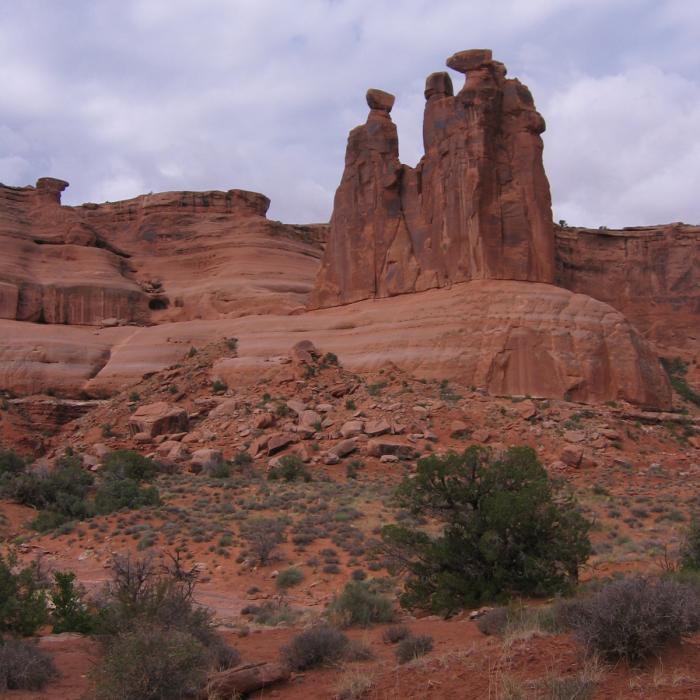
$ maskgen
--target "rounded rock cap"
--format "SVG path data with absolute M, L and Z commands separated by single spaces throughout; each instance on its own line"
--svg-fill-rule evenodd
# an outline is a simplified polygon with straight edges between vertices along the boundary
M 394 95 L 378 89 L 370 88 L 366 94 L 367 103 L 370 108 L 380 110 L 389 113 L 394 105 L 395 99 Z
M 431 97 L 436 96 L 441 97 L 454 95 L 452 80 L 446 71 L 431 73 L 426 79 L 424 95 L 426 100 L 429 100 Z
M 465 73 L 470 70 L 474 70 L 484 66 L 492 62 L 492 51 L 489 49 L 472 49 L 455 53 L 447 59 L 446 64 L 449 68 L 461 73 Z

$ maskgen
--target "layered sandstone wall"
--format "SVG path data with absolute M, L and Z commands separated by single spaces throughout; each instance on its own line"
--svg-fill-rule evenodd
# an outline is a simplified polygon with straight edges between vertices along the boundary
M 700 347 L 700 227 L 676 223 L 664 226 L 627 228 L 620 230 L 556 227 L 557 284 L 576 292 L 587 294 L 608 303 L 625 315 L 643 335 L 665 349 L 698 351 Z
M 554 244 L 549 186 L 542 163 L 542 133 L 545 127 L 527 88 L 515 79 L 507 79 L 504 65 L 493 60 L 489 50 L 470 50 L 453 55 L 446 64 L 467 76 L 464 85 L 456 96 L 448 73 L 433 73 L 426 81 L 423 134 L 425 155 L 415 169 L 399 162 L 397 132 L 390 116 L 393 96 L 371 89 L 366 97 L 371 110 L 366 123 L 352 130 L 348 140 L 344 173 L 335 197 L 328 242 L 311 302 L 312 307 L 324 307 L 446 286 L 474 279 L 508 279 L 553 283 L 555 275 Z
M 251 313 L 292 312 L 304 308 L 316 272 L 324 227 L 314 226 L 288 226 L 266 219 L 269 199 L 263 195 L 239 190 L 200 192 L 173 192 L 144 195 L 125 201 L 75 207 L 61 206 L 60 197 L 68 182 L 42 177 L 35 187 L 0 187 L 0 318 L 53 324 L 100 325 L 106 322 L 140 324 L 196 318 L 214 318 Z

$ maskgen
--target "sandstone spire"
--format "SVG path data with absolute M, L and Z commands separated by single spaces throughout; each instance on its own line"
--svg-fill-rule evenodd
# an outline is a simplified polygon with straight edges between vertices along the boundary
M 491 51 L 480 49 L 456 53 L 446 61 L 450 68 L 466 74 L 464 87 L 455 95 L 447 72 L 432 73 L 426 80 L 423 134 L 425 154 L 416 168 L 400 165 L 396 129 L 389 115 L 394 97 L 373 89 L 366 96 L 371 109 L 366 123 L 350 131 L 344 173 L 335 197 L 329 240 L 310 305 L 316 308 L 444 286 L 473 279 L 511 279 L 552 283 L 554 279 L 554 244 L 549 186 L 542 163 L 542 131 L 546 128 L 527 88 L 515 79 L 507 79 L 504 65 L 491 59 Z

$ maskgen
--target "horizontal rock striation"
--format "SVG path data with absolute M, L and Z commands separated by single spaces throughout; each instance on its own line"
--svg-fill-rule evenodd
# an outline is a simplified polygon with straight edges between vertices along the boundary
M 620 230 L 556 227 L 556 253 L 557 283 L 573 291 L 587 294 L 608 303 L 626 316 L 646 338 L 667 349 L 700 351 L 700 227 L 676 223 L 664 226 L 632 227 Z
M 324 226 L 288 226 L 265 219 L 270 200 L 261 194 L 239 190 L 202 192 L 174 192 L 144 195 L 126 201 L 70 207 L 60 205 L 60 196 L 67 182 L 43 177 L 35 187 L 0 187 L 0 318 L 52 324 L 101 325 L 106 322 L 141 324 L 193 318 L 216 318 L 247 313 L 290 312 L 304 307 L 316 272 Z

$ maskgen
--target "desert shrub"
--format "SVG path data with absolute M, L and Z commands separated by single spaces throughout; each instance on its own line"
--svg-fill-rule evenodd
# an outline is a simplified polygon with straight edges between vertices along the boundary
M 94 480 L 91 474 L 83 469 L 79 457 L 72 455 L 65 455 L 56 461 L 54 469 L 45 473 L 29 472 L 18 474 L 10 487 L 11 491 L 10 496 L 18 502 L 42 510 L 47 510 L 53 513 L 51 521 L 57 523 L 86 518 L 91 514 L 90 506 L 86 499 Z
M 276 627 L 281 624 L 290 625 L 297 621 L 300 613 L 283 602 L 265 601 L 260 606 L 254 605 L 250 605 L 243 608 L 241 614 L 251 617 L 253 621 L 257 624 Z
M 170 557 L 169 565 L 156 566 L 154 558 L 147 556 L 141 559 L 126 557 L 114 557 L 112 561 L 112 580 L 104 587 L 102 604 L 96 624 L 98 632 L 108 640 L 123 635 L 140 626 L 163 630 L 174 630 L 190 636 L 205 649 L 210 667 L 224 668 L 238 663 L 239 658 L 238 652 L 227 645 L 214 628 L 212 614 L 208 609 L 195 605 L 193 598 L 196 585 L 197 571 L 195 567 L 185 569 L 178 555 Z
M 282 480 L 288 482 L 299 480 L 307 482 L 311 480 L 311 476 L 301 459 L 295 455 L 285 455 L 279 461 L 279 466 L 270 468 L 268 472 L 268 480 Z
M 506 607 L 496 607 L 484 613 L 477 621 L 477 627 L 484 635 L 500 635 L 504 633 L 508 622 L 508 611 Z
M 335 686 L 335 696 L 340 700 L 356 700 L 364 696 L 372 687 L 373 683 L 372 678 L 369 674 L 362 670 L 353 668 L 345 670 L 339 678 Z
M 11 475 L 18 474 L 24 471 L 26 466 L 25 460 L 11 450 L 0 449 L 0 478 L 5 474 L 9 474 Z
M 94 669 L 92 675 L 95 700 L 175 700 L 193 695 L 204 683 L 207 670 L 207 655 L 204 646 L 190 634 L 178 629 L 164 628 L 151 624 L 138 624 L 129 632 L 124 632 L 109 640 L 105 647 L 103 656 Z
M 343 590 L 329 605 L 329 613 L 332 619 L 336 620 L 341 626 L 368 626 L 373 623 L 391 622 L 396 617 L 391 601 L 375 591 L 366 582 L 349 581 Z
M 153 460 L 148 458 L 133 450 L 121 449 L 109 453 L 103 459 L 99 475 L 103 478 L 130 479 L 138 482 L 151 480 L 155 477 L 159 470 L 158 465 Z
M 381 530 L 386 552 L 395 568 L 408 570 L 408 576 L 401 600 L 402 606 L 423 608 L 449 615 L 459 609 L 515 594 L 548 595 L 569 589 L 577 580 L 579 566 L 587 559 L 591 549 L 588 533 L 590 525 L 580 513 L 574 498 L 551 481 L 530 447 L 512 448 L 496 459 L 487 448 L 472 446 L 460 454 L 452 452 L 444 456 L 432 456 L 419 460 L 416 478 L 406 478 L 397 491 L 397 503 L 417 516 L 429 517 L 442 522 L 442 532 L 437 536 L 405 525 L 388 525 Z
M 596 653 L 609 660 L 621 660 L 631 663 L 637 663 L 660 652 L 666 645 L 678 641 L 700 628 L 700 599 L 697 591 L 688 585 L 665 579 L 654 580 L 641 577 L 635 577 L 612 582 L 583 602 L 580 610 L 573 620 L 574 633 L 589 653 Z
M 71 571 L 55 571 L 54 576 L 54 586 L 50 595 L 53 606 L 51 613 L 51 620 L 53 624 L 53 631 L 57 634 L 64 632 L 78 632 L 82 634 L 89 634 L 95 630 L 95 619 L 84 600 L 85 592 L 83 588 L 75 584 L 75 574 Z
M 429 652 L 433 649 L 433 639 L 431 636 L 423 635 L 421 636 L 409 636 L 400 641 L 396 649 L 396 656 L 399 663 L 404 664 Z
M 48 681 L 58 675 L 50 656 L 41 650 L 34 644 L 30 644 L 16 640 L 9 639 L 0 642 L 0 692 L 11 690 L 24 690 L 37 691 L 42 689 Z
M 300 671 L 319 666 L 323 664 L 336 662 L 342 659 L 347 649 L 349 642 L 347 636 L 335 628 L 327 625 L 317 625 L 295 636 L 288 646 L 283 647 L 281 651 L 283 659 L 293 670 Z
M 44 585 L 37 563 L 20 568 L 13 552 L 5 557 L 0 553 L 0 635 L 7 633 L 18 636 L 30 636 L 49 619 Z
M 53 606 L 51 614 L 54 633 L 73 632 L 88 634 L 95 629 L 95 619 L 84 600 L 84 590 L 75 584 L 75 574 L 71 572 L 54 572 L 54 588 L 50 595 Z
M 212 392 L 215 394 L 221 394 L 225 393 L 228 389 L 228 385 L 224 382 L 218 379 L 217 379 L 212 382 Z
M 400 624 L 392 625 L 385 629 L 382 636 L 383 641 L 388 644 L 395 644 L 408 637 L 411 636 L 411 632 L 407 626 Z
M 158 489 L 152 486 L 148 487 L 143 487 L 136 481 L 130 478 L 111 478 L 107 477 L 100 485 L 95 492 L 94 501 L 94 507 L 97 514 L 108 514 L 124 508 L 129 509 L 137 509 L 148 506 L 158 505 L 160 501 Z
M 260 565 L 268 564 L 277 545 L 284 541 L 285 524 L 277 518 L 258 517 L 242 522 L 240 528 L 241 535 L 247 542 L 249 551 Z
M 680 553 L 680 562 L 682 570 L 691 571 L 700 571 L 700 518 L 696 515 L 691 520 L 690 524 L 685 533 Z
M 232 462 L 233 466 L 238 469 L 248 468 L 252 463 L 252 458 L 248 452 L 242 451 L 238 451 L 234 456 Z
M 281 590 L 289 588 L 298 585 L 303 580 L 304 576 L 303 572 L 299 568 L 291 567 L 280 572 L 275 580 L 276 587 Z

